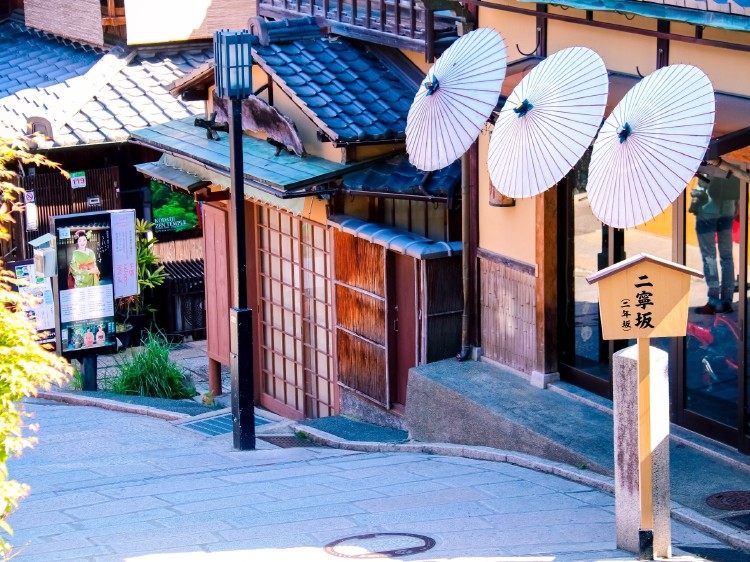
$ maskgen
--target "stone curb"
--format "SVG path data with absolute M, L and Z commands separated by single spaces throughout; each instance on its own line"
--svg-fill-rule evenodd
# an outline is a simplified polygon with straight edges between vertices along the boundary
M 77 406 L 84 406 L 97 407 L 108 410 L 147 416 L 169 421 L 185 421 L 192 418 L 192 416 L 175 412 L 168 411 L 146 406 L 129 404 L 107 399 L 69 394 L 69 393 L 46 391 L 38 391 L 36 398 L 49 400 Z
M 397 452 L 431 454 L 507 463 L 544 473 L 552 474 L 596 489 L 610 494 L 614 494 L 614 478 L 594 473 L 567 465 L 526 454 L 480 446 L 473 446 L 442 443 L 429 443 L 413 442 L 401 443 L 359 442 L 349 441 L 311 427 L 298 424 L 293 426 L 294 430 L 305 433 L 312 441 L 335 448 L 366 452 Z M 671 514 L 673 519 L 706 533 L 735 548 L 750 551 L 750 534 L 705 516 L 676 502 L 672 502 Z

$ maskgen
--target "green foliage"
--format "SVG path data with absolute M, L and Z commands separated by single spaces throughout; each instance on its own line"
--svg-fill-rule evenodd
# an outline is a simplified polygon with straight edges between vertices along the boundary
M 154 252 L 154 246 L 158 240 L 152 235 L 153 224 L 139 218 L 136 222 L 136 259 L 139 294 L 118 299 L 117 304 L 119 309 L 128 317 L 132 314 L 141 314 L 155 311 L 146 303 L 144 289 L 153 289 L 163 284 L 167 276 L 164 266 L 158 263 L 158 259 Z
M 112 382 L 111 390 L 117 394 L 136 395 L 174 399 L 191 398 L 197 394 L 195 389 L 182 369 L 173 361 L 169 357 L 171 346 L 162 334 L 149 332 L 146 337 L 143 348 L 139 350 L 131 349 L 128 353 L 127 358 L 118 363 L 120 373 Z
M 23 398 L 36 395 L 38 388 L 49 388 L 51 384 L 61 384 L 71 373 L 68 363 L 38 343 L 35 327 L 24 311 L 31 303 L 30 297 L 11 290 L 12 286 L 18 283 L 0 259 L 0 353 L 4 359 L 0 363 L 0 559 L 10 553 L 10 546 L 6 539 L 13 532 L 7 521 L 7 517 L 18 505 L 22 497 L 28 493 L 28 486 L 10 479 L 7 464 L 10 457 L 20 455 L 23 450 L 37 442 L 28 432 L 37 430 L 36 425 L 23 423 L 28 417 L 21 402 Z M 19 141 L 7 138 L 0 138 L 0 239 L 10 240 L 8 223 L 15 222 L 11 213 L 23 209 L 17 200 L 22 190 L 13 184 L 16 174 L 9 168 L 18 162 L 40 166 L 46 166 L 60 170 L 59 166 L 40 155 L 30 153 L 26 145 Z
M 151 180 L 150 186 L 151 194 L 151 204 L 153 212 L 155 227 L 157 232 L 182 232 L 192 230 L 198 227 L 199 223 L 196 211 L 194 199 L 187 194 L 172 190 L 162 182 Z
M 72 376 L 70 380 L 69 385 L 72 390 L 83 390 L 83 380 L 81 371 L 78 368 L 74 366 Z

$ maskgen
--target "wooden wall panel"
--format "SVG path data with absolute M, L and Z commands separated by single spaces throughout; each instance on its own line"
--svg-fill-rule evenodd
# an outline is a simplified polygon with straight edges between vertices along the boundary
M 337 320 L 338 325 L 380 345 L 385 345 L 385 335 L 384 331 L 385 321 L 385 302 L 369 295 L 357 291 L 345 286 L 337 285 L 336 290 Z
M 125 13 L 127 20 L 127 42 L 131 45 L 137 44 L 158 43 L 186 40 L 210 39 L 214 31 L 222 29 L 238 30 L 247 28 L 248 19 L 256 15 L 256 2 L 252 0 L 191 0 L 189 9 L 185 9 L 185 0 L 125 0 Z
M 535 367 L 537 346 L 536 337 L 536 288 L 535 277 L 527 271 L 522 271 L 507 263 L 496 262 L 483 256 L 480 259 L 480 299 L 482 342 L 484 355 L 488 358 L 529 374 Z
M 335 279 L 345 284 L 359 288 L 385 298 L 384 251 L 382 247 L 338 230 L 334 230 L 335 266 Z
M 426 309 L 425 334 L 425 362 L 431 362 L 447 358 L 455 355 L 460 351 L 461 335 L 461 319 L 463 311 L 462 284 L 461 267 L 462 263 L 460 255 L 453 257 L 428 260 L 422 263 L 425 270 L 424 278 L 426 299 L 425 305 Z
M 154 248 L 154 252 L 161 261 L 171 261 L 198 260 L 204 258 L 204 243 L 202 237 L 170 241 L 158 241 Z
M 230 359 L 229 339 L 230 341 L 228 311 L 230 300 L 228 214 L 222 209 L 208 205 L 204 205 L 204 236 L 202 240 L 205 244 L 205 284 L 206 298 L 205 302 L 207 333 L 207 350 L 209 357 L 228 366 Z
M 56 215 L 120 209 L 121 205 L 119 190 L 119 171 L 117 166 L 85 170 L 87 187 L 73 190 L 69 181 L 59 173 L 45 173 L 19 178 L 19 186 L 28 192 L 33 192 L 38 211 L 38 229 L 24 234 L 26 240 L 31 240 L 49 231 L 49 218 Z M 19 259 L 28 259 L 34 256 L 31 248 L 20 240 L 13 240 L 18 247 Z M 99 205 L 89 206 L 88 201 L 89 197 L 99 197 Z
M 104 40 L 100 0 L 77 0 L 73 3 L 69 0 L 24 0 L 24 12 L 25 22 L 27 26 L 61 36 L 100 46 L 104 45 Z
M 338 380 L 340 384 L 362 393 L 383 405 L 388 406 L 388 384 L 387 379 L 384 375 L 386 371 L 386 358 L 385 349 L 338 328 L 337 336 Z

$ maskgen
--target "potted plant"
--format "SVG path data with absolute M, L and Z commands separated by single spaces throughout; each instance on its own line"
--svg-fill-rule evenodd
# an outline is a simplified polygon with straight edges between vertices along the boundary
M 140 344 L 143 329 L 147 327 L 151 316 L 155 310 L 147 301 L 146 292 L 163 284 L 167 275 L 163 265 L 158 265 L 158 259 L 154 251 L 154 247 L 157 241 L 152 232 L 153 224 L 140 218 L 136 222 L 136 255 L 138 294 L 117 299 L 117 308 L 123 326 L 131 325 L 130 344 Z

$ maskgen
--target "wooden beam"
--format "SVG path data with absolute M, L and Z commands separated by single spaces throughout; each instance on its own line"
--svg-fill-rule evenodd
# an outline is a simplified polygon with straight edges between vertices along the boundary
M 557 329 L 557 193 L 557 185 L 536 197 L 536 251 L 537 274 L 536 283 L 536 340 L 537 344 L 535 366 L 536 371 L 543 374 L 558 372 Z
M 109 26 L 113 27 L 122 26 L 126 25 L 126 18 L 123 16 L 115 17 L 102 17 L 102 25 L 106 27 Z

